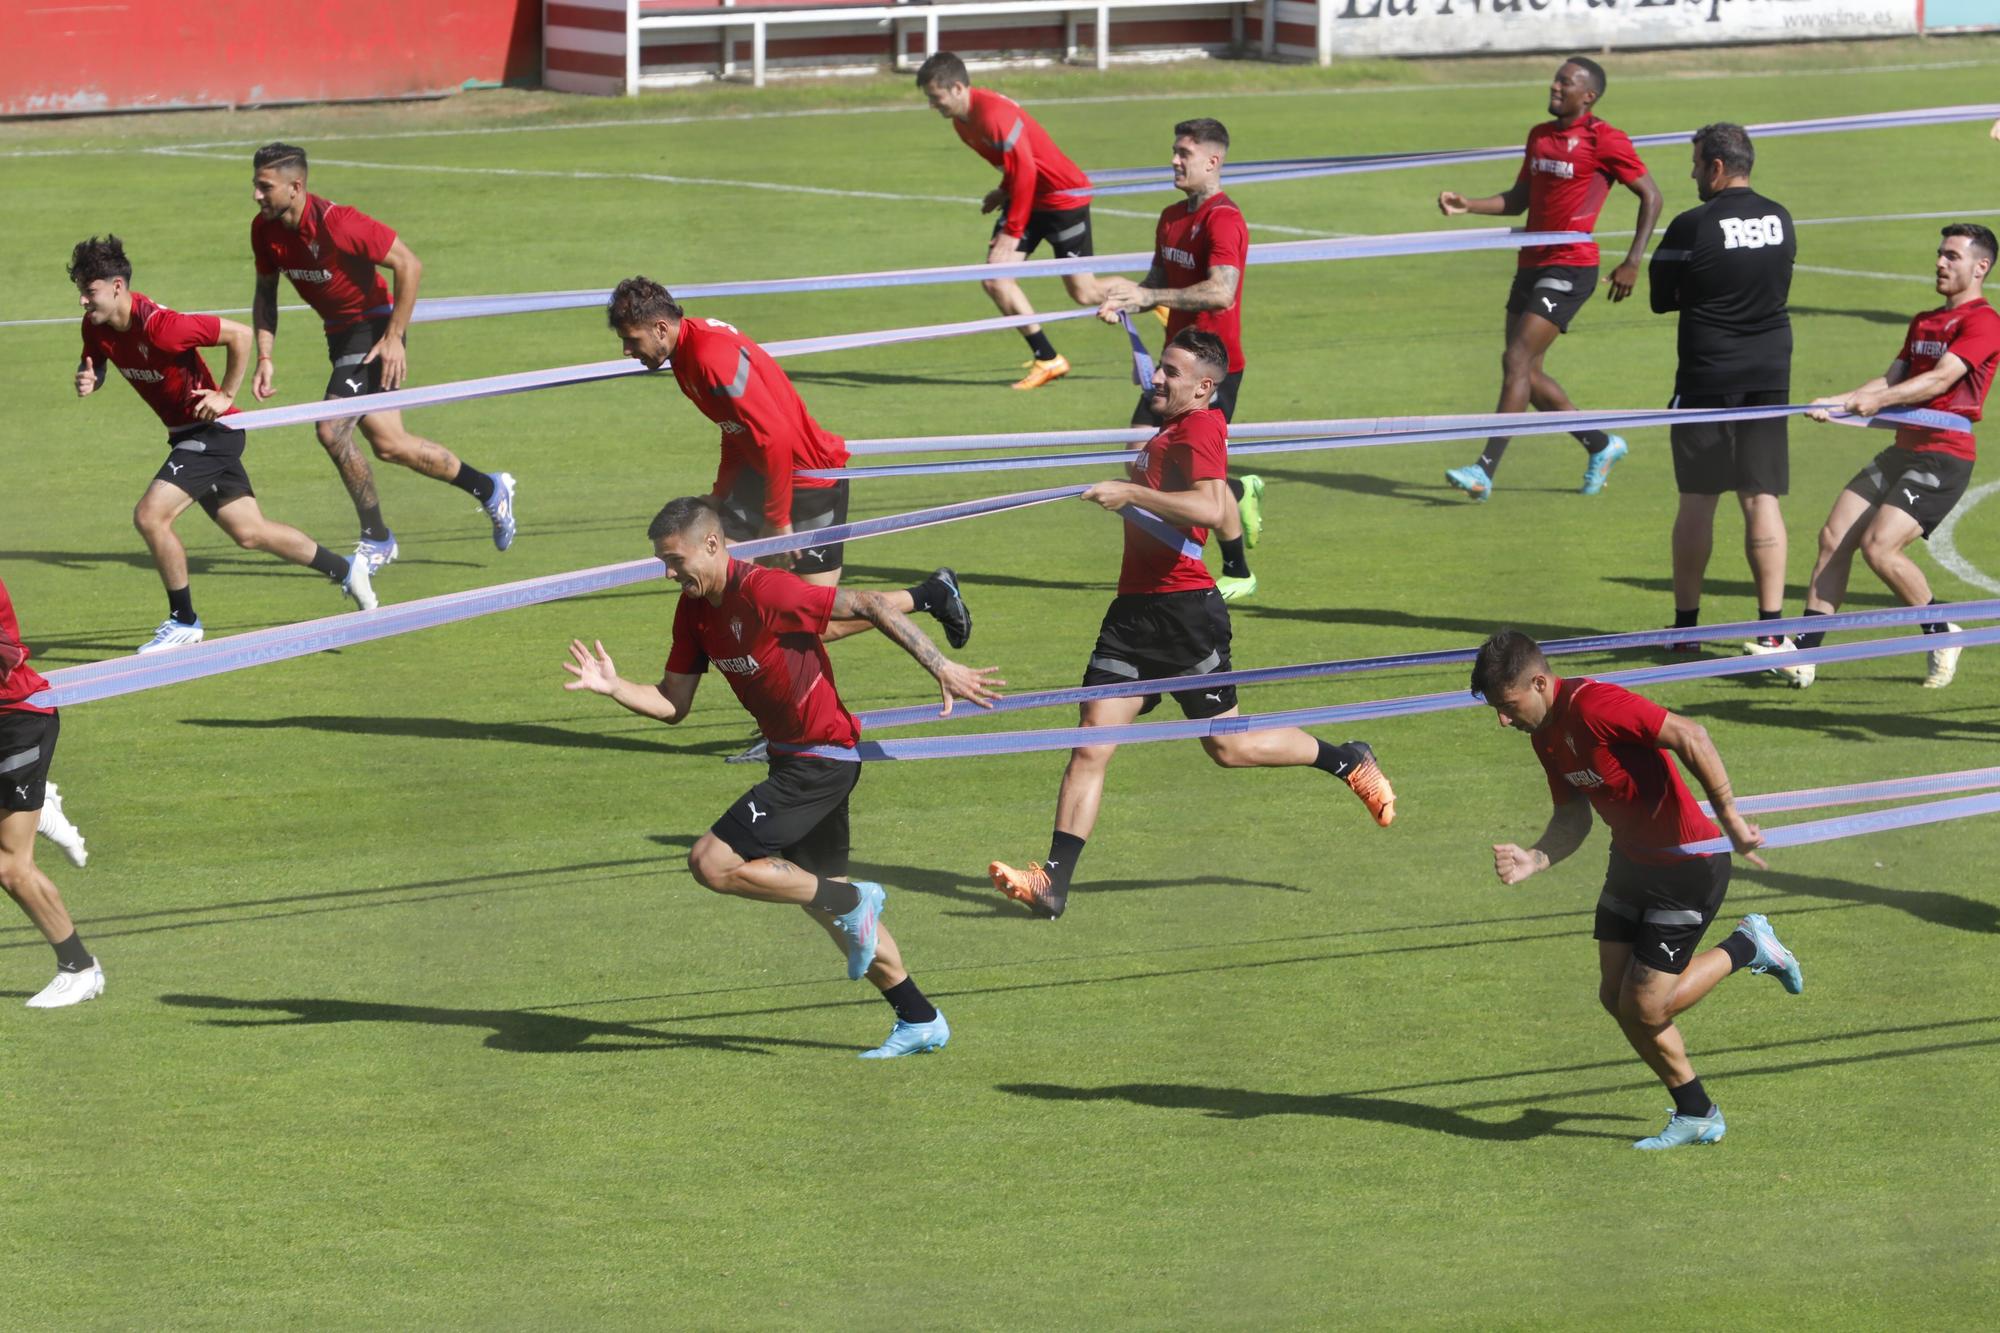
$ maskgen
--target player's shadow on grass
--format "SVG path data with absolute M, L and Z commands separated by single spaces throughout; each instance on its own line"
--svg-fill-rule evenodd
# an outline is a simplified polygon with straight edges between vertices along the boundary
M 877 387 L 919 385 L 945 385 L 993 388 L 999 381 L 994 377 L 969 377 L 935 374 L 917 374 L 859 371 L 810 371 L 788 370 L 787 375 L 795 383 L 822 384 L 845 387 Z M 1072 373 L 1067 378 L 1074 380 L 1107 380 L 1110 376 Z
M 944 898 L 979 910 L 972 912 L 951 912 L 954 917 L 1000 917 L 1019 920 L 1031 919 L 1023 907 L 1002 897 L 976 866 L 967 872 L 869 862 L 857 860 L 850 867 L 853 877 L 879 882 L 890 890 L 901 890 Z M 1311 891 L 1303 887 L 1279 882 L 1213 874 L 1193 876 L 1090 880 L 1076 886 L 1079 895 L 1150 890 L 1169 890 L 1208 887 L 1235 889 L 1266 889 L 1302 895 Z
M 1422 615 L 1393 609 L 1352 607 L 1279 607 L 1257 602 L 1239 602 L 1231 606 L 1231 615 L 1330 624 L 1370 625 L 1388 628 L 1433 630 L 1482 640 L 1504 625 L 1510 624 L 1538 639 L 1589 636 L 1602 631 L 1571 626 L 1511 620 L 1501 617 L 1480 619 L 1448 616 Z
M 1908 314 L 1877 310 L 1842 309 L 1794 305 L 1789 305 L 1789 313 L 1795 316 L 1829 316 L 1849 318 L 1905 329 L 1909 322 Z M 1921 275 L 1912 274 L 1913 279 L 1922 281 Z
M 701 1033 L 660 1029 L 649 1025 L 599 1021 L 537 1011 L 461 1009 L 330 999 L 242 999 L 213 996 L 169 994 L 160 996 L 161 1003 L 184 1008 L 277 1016 L 208 1019 L 209 1026 L 259 1028 L 362 1022 L 489 1029 L 483 1044 L 487 1049 L 520 1053 L 587 1053 L 692 1050 L 768 1055 L 787 1049 L 853 1051 L 853 1045 L 792 1038 L 734 1033 Z
M 1443 492 L 1438 488 L 1366 472 L 1342 471 L 1318 471 L 1270 467 L 1254 455 L 1240 459 L 1239 470 L 1253 472 L 1269 481 L 1320 487 L 1354 494 L 1418 502 L 1434 507 L 1447 507 L 1466 503 L 1456 492 Z
M 1691 705 L 1684 711 L 1703 720 L 1718 719 L 1737 725 L 1760 725 L 1786 730 L 1814 729 L 1833 740 L 1866 741 L 1877 738 L 1992 741 L 2000 738 L 2000 722 L 1950 718 L 1939 713 L 1909 712 L 1881 708 L 1879 701 L 1871 701 L 1868 707 L 1851 713 L 1802 706 L 1798 694 L 1788 689 L 1777 694 L 1731 699 L 1705 699 Z
M 262 730 L 297 729 L 380 736 L 540 745 L 564 748 L 620 750 L 650 754 L 728 755 L 741 750 L 741 740 L 723 739 L 703 742 L 671 743 L 617 735 L 596 734 L 547 725 L 524 723 L 488 723 L 439 718 L 302 715 L 268 719 L 182 718 L 183 725 L 212 728 Z
M 1728 598 L 1746 608 L 1755 602 L 1757 595 L 1754 584 L 1742 579 L 1719 579 L 1711 575 L 1704 579 L 1703 595 L 1717 601 Z M 1855 589 L 1850 591 L 1843 604 L 1843 610 L 1864 610 L 1892 607 L 1902 605 L 1892 596 L 1880 590 Z M 1670 577 L 1621 575 L 1606 577 L 1604 581 L 1640 590 L 1668 595 L 1674 592 Z M 1720 617 L 1715 623 L 1723 623 L 1730 619 L 1751 619 L 1747 615 L 1740 617 L 1733 616 Z M 1728 648 L 1729 644 L 1719 640 L 1713 648 Z M 1899 324 L 1908 322 L 1899 319 Z
M 1733 877 L 1789 894 L 1885 907 L 1906 913 L 1925 923 L 1973 933 L 2000 934 L 2000 904 L 1936 889 L 1898 889 L 1863 884 L 1852 881 L 1738 865 Z
M 1110 597 L 1115 591 L 1115 579 L 1088 581 L 1046 579 L 990 570 L 980 570 L 958 565 L 957 570 L 964 592 L 976 611 L 979 589 L 997 587 L 1090 592 Z M 867 586 L 880 582 L 911 586 L 928 578 L 933 570 L 871 565 L 849 564 L 844 571 L 845 583 Z M 977 649 L 966 650 L 976 655 Z
M 1196 1111 L 1212 1119 L 1245 1120 L 1284 1115 L 1313 1116 L 1377 1122 L 1486 1142 L 1518 1142 L 1549 1136 L 1630 1140 L 1631 1134 L 1568 1127 L 1575 1122 L 1632 1121 L 1636 1117 L 1607 1113 L 1558 1111 L 1535 1107 L 1521 1109 L 1512 1121 L 1486 1121 L 1454 1110 L 1403 1100 L 1342 1094 L 1292 1094 L 1190 1084 L 1126 1084 L 1095 1088 L 1028 1083 L 998 1085 L 996 1090 L 1014 1095 L 1058 1102 L 1118 1101 L 1147 1108 Z

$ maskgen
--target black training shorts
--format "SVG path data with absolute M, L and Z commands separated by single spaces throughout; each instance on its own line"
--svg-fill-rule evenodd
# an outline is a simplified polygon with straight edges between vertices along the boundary
M 807 533 L 847 523 L 849 483 L 843 479 L 830 487 L 804 487 L 795 482 L 792 493 L 791 524 L 795 533 Z M 756 539 L 764 530 L 764 478 L 746 468 L 739 475 L 735 490 L 722 502 L 721 517 L 724 534 L 731 542 Z M 801 575 L 841 570 L 844 556 L 844 543 L 834 542 L 823 546 L 809 547 L 793 553 L 792 572 Z
M 1115 597 L 1105 615 L 1082 681 L 1087 686 L 1205 674 L 1230 670 L 1231 627 L 1227 607 L 1215 587 L 1166 593 L 1126 594 Z M 1217 716 L 1237 706 L 1234 686 L 1177 691 L 1172 694 L 1185 717 L 1198 720 Z M 1159 700 L 1151 695 L 1141 711 L 1150 711 Z
M 45 803 L 47 779 L 59 732 L 59 714 L 9 709 L 0 711 L 0 812 L 39 811 Z
M 1662 865 L 1641 864 L 1611 850 L 1605 884 L 1596 908 L 1594 939 L 1632 945 L 1634 961 L 1661 972 L 1681 974 L 1722 904 L 1731 874 L 1730 854 L 1723 852 Z
M 861 764 L 809 756 L 772 753 L 767 777 L 736 801 L 712 826 L 711 832 L 746 861 L 779 855 L 822 877 L 839 878 L 849 873 L 849 796 L 859 780 Z
M 352 398 L 380 392 L 382 388 L 382 363 L 379 358 L 368 362 L 367 355 L 388 331 L 389 319 L 385 316 L 365 320 L 337 331 L 328 331 L 326 335 L 331 372 L 323 398 L 328 399 Z
M 1017 251 L 1024 256 L 1030 255 L 1042 241 L 1048 241 L 1054 258 L 1088 257 L 1094 254 L 1089 208 L 1088 204 L 1075 209 L 1030 212 L 1023 236 L 1017 242 Z M 996 219 L 992 234 L 995 239 L 1000 235 L 1005 220 L 1004 205 L 1001 216 Z
M 1883 450 L 1844 488 L 1873 503 L 1904 510 L 1918 521 L 1926 540 L 1967 491 L 1974 461 L 1935 451 L 1915 451 L 1893 446 Z
M 169 432 L 170 453 L 153 477 L 190 495 L 214 519 L 220 508 L 235 499 L 255 496 L 241 457 L 247 440 L 244 433 L 218 421 Z
M 1550 266 L 1518 269 L 1511 288 L 1506 308 L 1510 314 L 1532 313 L 1555 324 L 1560 331 L 1566 333 L 1571 321 L 1594 291 L 1599 271 L 1598 266 Z
M 1680 494 L 1719 495 L 1730 491 L 1781 496 L 1788 493 L 1788 416 L 1671 426 L 1670 436 L 1677 487 Z M 1789 402 L 1788 390 L 1775 390 L 1718 394 L 1679 394 L 1669 404 L 1675 410 L 1719 409 L 1784 405 Z
M 1209 406 L 1221 412 L 1227 421 L 1232 421 L 1242 378 L 1244 371 L 1231 371 L 1215 384 Z M 1150 392 L 1142 390 L 1131 420 L 1131 425 L 1161 427 L 1165 423 L 1150 406 Z

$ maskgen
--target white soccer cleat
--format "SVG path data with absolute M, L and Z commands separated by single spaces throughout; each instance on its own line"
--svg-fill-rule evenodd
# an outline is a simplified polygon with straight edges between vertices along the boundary
M 86 864 L 87 854 L 84 837 L 79 830 L 65 815 L 61 798 L 55 783 L 51 782 L 46 785 L 45 801 L 39 816 L 38 832 L 63 851 L 72 864 L 80 868 Z
M 42 990 L 25 1002 L 26 1007 L 41 1009 L 62 1008 L 98 998 L 104 992 L 105 980 L 101 966 L 94 958 L 90 967 L 78 972 L 59 971 L 56 977 Z
M 399 548 L 392 531 L 385 539 L 379 541 L 363 537 L 357 543 L 354 556 L 365 559 L 370 577 L 397 559 Z
M 1769 669 L 1771 674 L 1782 677 L 1795 688 L 1803 689 L 1812 685 L 1816 677 L 1816 664 L 1807 663 L 1795 665 L 1774 665 Z M 1759 639 L 1744 641 L 1741 646 L 1744 654 L 1749 655 L 1782 657 L 1799 651 L 1795 642 L 1788 637 L 1775 644 L 1766 643 Z
M 491 521 L 493 541 L 497 550 L 504 552 L 510 548 L 516 534 L 516 521 L 514 511 L 514 498 L 517 487 L 516 479 L 509 473 L 502 472 L 493 475 L 495 486 L 494 494 L 483 506 Z
M 358 555 L 351 559 L 348 575 L 341 585 L 342 591 L 353 600 L 361 611 L 372 611 L 378 608 L 378 600 L 373 590 L 367 561 Z
M 1943 688 L 1951 684 L 1955 677 L 1962 650 L 1959 646 L 1929 650 L 1928 655 L 1928 674 L 1922 683 L 1924 688 Z M 1946 633 L 1960 632 L 1961 627 L 1947 622 L 1945 629 Z
M 156 630 L 151 640 L 135 649 L 138 654 L 147 654 L 171 648 L 201 643 L 204 637 L 204 629 L 198 617 L 193 625 L 184 625 L 169 616 Z

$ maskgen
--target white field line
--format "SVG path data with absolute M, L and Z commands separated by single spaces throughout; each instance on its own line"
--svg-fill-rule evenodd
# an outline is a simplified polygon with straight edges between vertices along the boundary
M 2000 594 L 2000 581 L 1988 576 L 1964 558 L 1955 545 L 1954 535 L 1957 525 L 1981 502 L 2000 490 L 2000 480 L 1986 483 L 1969 490 L 1933 533 L 1928 543 L 1930 552 L 1939 565 L 1961 580 L 1990 593 Z
M 1916 274 L 1858 270 L 1836 267 L 1799 264 L 1794 263 L 1794 271 L 1824 275 L 1923 283 L 1931 286 L 1931 280 Z

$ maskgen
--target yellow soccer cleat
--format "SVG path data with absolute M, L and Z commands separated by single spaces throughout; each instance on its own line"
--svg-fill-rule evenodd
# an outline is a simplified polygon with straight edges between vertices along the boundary
M 1028 374 L 1011 386 L 1017 390 L 1031 390 L 1039 388 L 1065 376 L 1070 372 L 1071 366 L 1065 357 L 1059 354 L 1051 360 L 1035 360 Z

